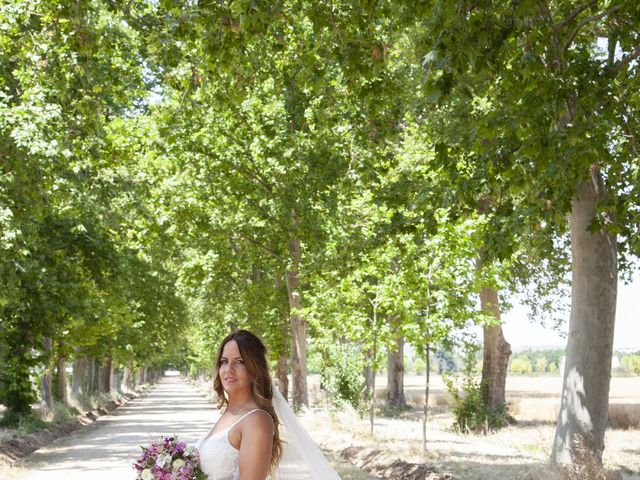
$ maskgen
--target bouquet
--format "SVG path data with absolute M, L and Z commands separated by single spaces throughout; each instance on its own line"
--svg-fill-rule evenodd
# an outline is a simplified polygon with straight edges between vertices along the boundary
M 177 437 L 164 437 L 158 442 L 152 442 L 146 447 L 141 447 L 143 451 L 134 466 L 137 472 L 136 480 L 206 480 L 207 476 L 202 471 L 199 466 L 199 453 L 195 447 L 187 447 L 186 442 L 179 442 Z

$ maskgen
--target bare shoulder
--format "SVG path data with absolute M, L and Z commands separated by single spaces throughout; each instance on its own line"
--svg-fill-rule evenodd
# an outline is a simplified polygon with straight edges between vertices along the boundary
M 263 410 L 256 410 L 245 418 L 244 421 L 243 430 L 247 429 L 258 432 L 263 432 L 272 436 L 274 428 L 274 423 L 272 418 L 269 413 Z

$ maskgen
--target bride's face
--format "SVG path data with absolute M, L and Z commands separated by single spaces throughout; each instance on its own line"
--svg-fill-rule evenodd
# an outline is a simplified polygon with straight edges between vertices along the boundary
M 236 340 L 231 340 L 224 345 L 220 361 L 219 375 L 224 390 L 230 393 L 234 393 L 246 390 L 252 391 L 254 377 L 247 368 L 240 353 Z

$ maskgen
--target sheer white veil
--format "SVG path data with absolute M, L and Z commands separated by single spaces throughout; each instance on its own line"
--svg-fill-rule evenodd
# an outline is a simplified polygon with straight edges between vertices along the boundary
M 283 441 L 283 456 L 272 479 L 277 480 L 341 480 L 338 474 L 331 466 L 319 448 L 314 442 L 299 421 L 289 404 L 282 396 L 277 386 L 273 385 L 273 405 L 280 422 L 280 436 Z

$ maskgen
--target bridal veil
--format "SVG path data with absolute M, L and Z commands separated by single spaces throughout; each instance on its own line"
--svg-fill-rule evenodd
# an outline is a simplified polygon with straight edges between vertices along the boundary
M 338 474 L 331 466 L 320 449 L 314 442 L 299 421 L 289 404 L 282 396 L 278 388 L 274 385 L 273 404 L 281 425 L 280 435 L 284 442 L 283 455 L 273 479 L 278 480 L 341 480 Z

